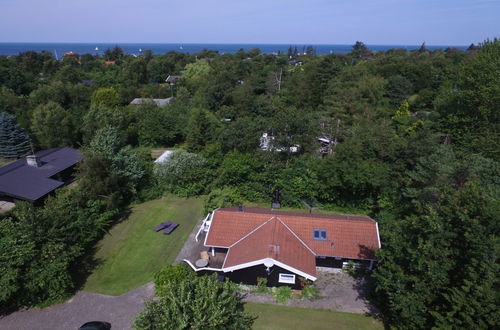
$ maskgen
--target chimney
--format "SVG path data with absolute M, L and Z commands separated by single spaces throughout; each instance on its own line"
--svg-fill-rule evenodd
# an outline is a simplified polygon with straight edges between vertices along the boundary
M 35 167 L 40 167 L 41 165 L 41 164 L 37 156 L 35 155 L 28 155 L 30 156 L 26 156 L 26 159 L 27 165 Z
M 272 209 L 277 209 L 281 208 L 281 196 L 280 189 L 275 189 L 274 193 L 273 194 L 272 204 L 271 205 Z

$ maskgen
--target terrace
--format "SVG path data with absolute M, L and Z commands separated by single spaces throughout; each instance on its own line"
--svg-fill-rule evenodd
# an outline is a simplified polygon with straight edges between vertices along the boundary
M 191 267 L 196 269 L 205 268 L 209 268 L 213 270 L 222 268 L 227 253 L 227 249 L 217 248 L 213 251 L 204 245 L 206 233 L 202 231 L 198 238 L 198 242 L 194 239 L 191 241 L 186 242 L 183 259 L 189 261 Z M 205 259 L 208 257 L 208 265 L 203 265 L 203 263 L 196 263 L 201 259 Z

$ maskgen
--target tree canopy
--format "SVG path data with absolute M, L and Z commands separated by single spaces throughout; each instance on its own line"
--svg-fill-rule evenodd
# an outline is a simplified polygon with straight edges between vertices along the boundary
M 46 304 L 62 299 L 76 288 L 74 271 L 115 216 L 132 202 L 157 197 L 167 192 L 183 196 L 207 195 L 207 208 L 242 202 L 269 204 L 274 190 L 281 189 L 283 207 L 299 207 L 302 199 L 319 203 L 327 210 L 342 213 L 368 214 L 379 222 L 382 246 L 373 276 L 372 296 L 389 328 L 494 328 L 498 322 L 498 220 L 499 174 L 500 40 L 487 40 L 464 51 L 452 48 L 404 50 L 371 51 L 363 42 L 356 42 L 348 54 L 314 55 L 314 49 L 290 46 L 288 54 L 265 54 L 255 49 L 226 55 L 208 49 L 195 54 L 170 53 L 158 55 L 147 52 L 137 57 L 126 54 L 118 47 L 106 51 L 104 58 L 90 54 L 75 54 L 56 61 L 50 53 L 27 52 L 0 59 L 0 157 L 13 158 L 24 156 L 32 139 L 35 150 L 59 146 L 73 146 L 84 151 L 84 161 L 78 166 L 76 187 L 65 189 L 36 206 L 16 205 L 16 211 L 0 216 L 0 268 L 5 270 L 1 280 L 0 304 L 23 306 Z M 153 326 L 156 314 L 160 322 L 171 322 L 162 311 L 168 310 L 172 297 L 153 304 L 140 323 L 146 328 Z M 152 164 L 151 148 L 177 150 L 164 164 Z M 197 290 L 209 296 L 194 279 L 173 290 L 180 297 L 189 298 L 187 290 Z M 135 98 L 171 98 L 169 106 L 159 107 L 152 102 L 141 105 L 128 105 Z M 180 76 L 173 86 L 164 83 L 167 76 Z M 197 324 L 201 319 L 189 318 L 176 325 Z M 218 287 L 212 279 L 202 279 L 208 288 Z
M 139 330 L 154 329 L 250 329 L 254 319 L 244 311 L 242 299 L 236 289 L 236 285 L 228 281 L 219 282 L 215 275 L 198 277 L 190 270 L 183 270 L 183 266 L 168 266 L 155 276 L 155 287 L 159 299 L 148 302 L 145 309 L 137 318 L 134 323 L 134 328 Z

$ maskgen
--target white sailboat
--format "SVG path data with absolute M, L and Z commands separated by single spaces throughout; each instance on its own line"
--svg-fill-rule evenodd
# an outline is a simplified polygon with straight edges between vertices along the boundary
M 180 50 L 184 50 L 183 49 L 182 43 L 179 48 Z

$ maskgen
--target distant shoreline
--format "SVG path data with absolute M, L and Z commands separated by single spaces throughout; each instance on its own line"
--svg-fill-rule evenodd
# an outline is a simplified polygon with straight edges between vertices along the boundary
M 205 49 L 210 50 L 217 50 L 220 54 L 229 53 L 234 53 L 241 49 L 247 51 L 253 48 L 259 48 L 262 53 L 269 54 L 280 52 L 287 53 L 289 47 L 297 48 L 298 52 L 303 52 L 307 46 L 313 46 L 317 54 L 328 54 L 332 53 L 341 54 L 347 53 L 351 51 L 353 45 L 335 44 L 268 44 L 262 43 L 258 44 L 248 43 L 153 43 L 87 43 L 45 42 L 0 42 L 0 54 L 5 56 L 16 55 L 22 52 L 29 51 L 34 51 L 38 52 L 45 51 L 56 53 L 60 55 L 70 51 L 81 54 L 89 53 L 92 54 L 103 55 L 105 50 L 118 46 L 122 48 L 125 53 L 138 55 L 145 50 L 150 50 L 156 55 L 164 54 L 171 51 L 175 51 L 185 53 L 196 53 Z M 408 51 L 419 49 L 422 45 L 373 45 L 367 44 L 366 46 L 373 51 L 386 51 L 390 49 L 404 49 Z M 453 48 L 462 50 L 466 50 L 468 46 L 460 45 L 426 45 L 426 48 L 430 50 Z

